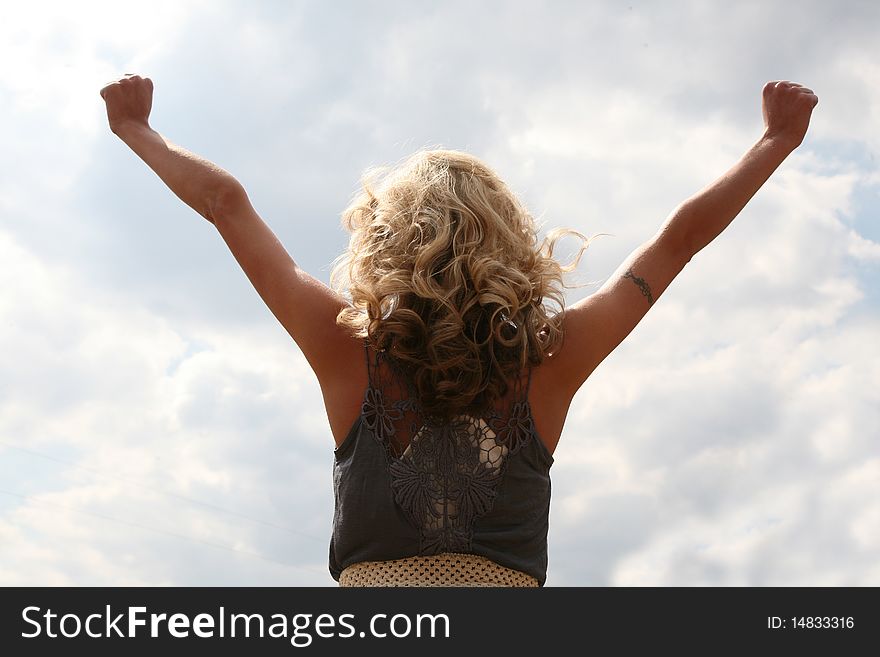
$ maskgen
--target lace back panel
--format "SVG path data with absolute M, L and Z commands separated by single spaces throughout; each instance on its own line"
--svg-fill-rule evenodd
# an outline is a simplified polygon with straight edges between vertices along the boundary
M 528 398 L 531 368 L 525 386 L 518 380 L 504 397 L 486 411 L 469 415 L 459 415 L 446 423 L 433 422 L 421 412 L 415 392 L 393 359 L 373 350 L 364 340 L 369 376 L 369 382 L 362 408 L 363 420 L 386 453 L 389 476 L 395 502 L 420 533 L 420 554 L 430 555 L 445 552 L 466 552 L 470 550 L 474 522 L 492 509 L 497 489 L 504 475 L 507 463 L 535 434 Z

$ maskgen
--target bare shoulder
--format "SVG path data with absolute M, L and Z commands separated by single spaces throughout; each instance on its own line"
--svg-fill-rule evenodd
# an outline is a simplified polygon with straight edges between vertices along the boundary
M 339 332 L 334 332 L 331 337 L 332 349 L 327 351 L 334 353 L 334 361 L 332 367 L 327 367 L 326 372 L 336 372 L 333 376 L 326 375 L 319 379 L 326 411 L 336 447 L 340 445 L 359 416 L 363 397 L 368 384 L 368 376 L 364 343 L 362 339 Z
M 542 364 L 533 369 L 531 383 L 529 389 L 529 402 L 536 431 L 551 455 L 554 453 L 560 438 L 574 393 L 565 384 L 560 372 L 561 352 L 546 358 Z

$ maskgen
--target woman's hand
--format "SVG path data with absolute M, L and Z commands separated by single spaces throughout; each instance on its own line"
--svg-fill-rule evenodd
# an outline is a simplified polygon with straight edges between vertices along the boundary
M 802 143 L 808 127 L 812 111 L 818 102 L 818 98 L 811 89 L 789 81 L 771 81 L 764 86 L 762 94 L 762 109 L 765 128 L 765 137 L 786 144 L 792 151 Z
M 152 104 L 153 84 L 150 78 L 143 78 L 138 75 L 126 74 L 123 78 L 110 82 L 101 89 L 100 94 L 105 101 L 108 119 L 111 131 L 118 135 L 120 131 L 127 126 L 136 126 L 149 127 L 148 121 Z

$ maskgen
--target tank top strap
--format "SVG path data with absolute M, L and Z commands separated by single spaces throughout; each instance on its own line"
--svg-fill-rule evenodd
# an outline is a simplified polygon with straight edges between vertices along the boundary
M 371 345 L 368 339 L 364 339 L 365 360 L 368 372 L 368 385 L 362 406 L 362 416 L 377 440 L 387 452 L 389 457 L 397 457 L 404 451 L 422 423 L 412 392 L 407 386 L 392 360 Z
M 374 380 L 373 371 L 376 363 L 371 363 L 371 357 L 368 339 L 364 339 L 363 342 L 365 358 L 367 368 L 368 378 L 368 382 L 371 387 L 373 386 L 373 378 Z
M 368 384 L 371 389 L 375 391 L 387 391 L 391 383 L 396 381 L 396 377 L 393 376 L 394 372 L 390 364 L 382 353 L 372 347 L 367 339 L 364 339 L 365 358 L 368 372 Z

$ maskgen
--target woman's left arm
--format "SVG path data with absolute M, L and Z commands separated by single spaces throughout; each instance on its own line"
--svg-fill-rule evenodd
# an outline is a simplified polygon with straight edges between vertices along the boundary
M 149 115 L 152 107 L 153 85 L 152 80 L 136 75 L 127 75 L 101 88 L 100 95 L 105 100 L 110 129 L 149 166 L 180 199 L 208 221 L 214 224 L 217 201 L 231 190 L 239 187 L 238 181 L 230 174 L 218 166 L 172 143 L 149 126 Z
M 129 75 L 105 86 L 100 93 L 106 104 L 110 127 L 163 181 L 181 200 L 214 225 L 258 293 L 274 315 L 299 346 L 326 391 L 341 387 L 335 383 L 349 375 L 351 352 L 360 354 L 361 344 L 335 323 L 336 314 L 349 303 L 335 292 L 300 268 L 293 260 L 270 228 L 254 209 L 242 185 L 230 174 L 218 166 L 172 143 L 150 127 L 148 119 L 152 103 L 153 85 L 149 78 Z

